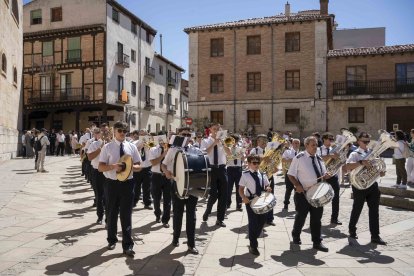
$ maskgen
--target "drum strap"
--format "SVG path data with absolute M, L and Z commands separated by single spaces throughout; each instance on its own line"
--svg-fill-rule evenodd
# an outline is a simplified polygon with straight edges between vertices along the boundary
M 260 196 L 262 191 L 263 191 L 264 185 L 263 174 L 261 174 L 262 178 L 261 185 L 260 184 L 260 180 L 258 176 L 258 172 L 250 172 L 250 173 L 252 177 L 255 181 L 256 189 L 255 188 L 256 192 L 257 193 L 253 194 L 247 187 L 247 189 L 252 198 L 254 197 L 254 194 L 255 195 Z

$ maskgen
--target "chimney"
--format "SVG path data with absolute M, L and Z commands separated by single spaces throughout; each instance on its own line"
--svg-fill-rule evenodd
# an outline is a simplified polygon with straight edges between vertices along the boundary
M 289 17 L 290 15 L 290 5 L 288 1 L 285 5 L 285 16 Z
M 329 0 L 320 0 L 320 14 L 323 15 L 328 15 L 328 8 Z

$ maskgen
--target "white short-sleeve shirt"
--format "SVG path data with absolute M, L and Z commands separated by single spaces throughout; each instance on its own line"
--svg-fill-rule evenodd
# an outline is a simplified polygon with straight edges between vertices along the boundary
M 242 165 L 242 159 L 238 158 L 239 159 L 229 160 L 227 162 L 227 166 L 230 167 L 241 167 Z M 234 147 L 230 148 L 230 150 L 231 152 L 236 151 L 241 151 L 242 149 L 243 148 L 238 145 L 237 145 L 233 148 Z M 244 153 L 243 156 L 244 158 Z M 236 165 L 235 163 L 236 160 Z
M 292 148 L 288 148 L 290 149 L 285 150 L 282 155 L 282 158 L 287 159 L 293 159 L 299 152 L 299 150 L 295 150 Z
M 353 151 L 349 156 L 346 162 L 347 164 L 350 163 L 356 163 L 363 159 L 366 154 L 368 153 L 364 151 L 364 150 L 359 147 L 358 146 L 357 150 Z
M 84 150 L 88 150 L 92 142 L 93 143 L 95 140 L 95 138 L 92 138 L 87 140 L 84 148 L 86 149 Z
M 258 157 L 263 157 L 265 152 L 265 149 L 263 149 L 260 147 L 254 147 L 256 148 L 252 148 L 249 154 L 251 155 L 254 154 L 260 156 Z
M 218 164 L 216 165 L 226 165 L 227 161 L 226 155 L 224 150 L 223 145 L 219 144 L 217 145 L 218 149 Z M 206 151 L 215 141 L 215 139 L 210 136 L 207 138 L 202 140 L 201 145 L 201 150 Z M 209 159 L 210 165 L 214 165 L 214 149 L 212 149 L 207 155 Z
M 88 154 L 90 154 L 98 150 L 101 146 L 103 142 L 101 139 L 97 140 L 93 139 L 93 141 L 89 146 L 88 150 Z M 99 163 L 99 158 L 100 154 L 98 154 L 91 162 L 91 164 L 94 169 L 98 169 Z
M 256 192 L 256 183 L 254 179 L 249 172 L 253 172 L 249 170 L 244 172 L 243 171 L 239 184 L 239 186 L 246 187 L 244 191 L 244 193 L 247 197 L 251 196 L 249 192 L 249 189 L 253 196 Z M 261 185 L 264 191 L 267 186 L 269 186 L 269 182 L 267 177 L 266 175 L 259 172 L 258 175 L 260 182 Z
M 330 155 L 332 151 L 332 147 L 328 147 L 324 146 L 326 145 L 321 145 L 323 146 L 317 148 L 317 154 L 321 156 L 325 156 L 328 155 L 328 148 L 329 148 L 329 153 Z
M 148 158 L 150 161 L 156 159 L 161 156 L 162 149 L 158 144 L 158 146 L 151 148 L 149 152 Z M 156 164 L 158 165 L 153 165 L 151 169 L 152 172 L 157 173 L 161 173 L 160 167 L 160 163 Z

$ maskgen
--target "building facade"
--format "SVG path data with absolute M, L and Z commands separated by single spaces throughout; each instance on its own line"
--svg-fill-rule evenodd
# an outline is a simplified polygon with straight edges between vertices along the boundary
M 118 120 L 128 120 L 131 129 L 146 128 L 153 122 L 148 121 L 150 110 L 145 109 L 145 92 L 151 81 L 146 78 L 147 69 L 151 65 L 147 62 L 155 59 L 154 40 L 156 30 L 115 1 L 105 0 L 78 1 L 48 0 L 36 0 L 24 5 L 25 22 L 24 35 L 24 120 L 26 127 L 63 129 L 65 131 L 83 129 L 93 123 L 98 125 L 103 122 L 112 123 Z M 165 107 L 164 114 L 168 113 Z
M 23 54 L 23 7 L 22 0 L 6 0 L 0 2 L 0 95 L 0 99 L 2 106 L 0 109 L 0 160 L 6 160 L 17 156 L 19 147 L 20 139 L 22 133 L 21 114 L 22 109 L 21 98 L 21 89 Z
M 190 117 L 197 120 L 204 118 L 221 123 L 226 130 L 241 131 L 254 128 L 256 132 L 263 132 L 270 128 L 300 132 L 311 132 L 316 129 L 326 129 L 326 57 L 328 50 L 332 48 L 332 36 L 333 16 L 328 14 L 328 1 L 322 0 L 320 4 L 320 10 L 305 11 L 297 13 L 290 13 L 290 4 L 286 5 L 285 14 L 276 16 L 194 27 L 183 30 L 189 35 L 189 63 Z M 319 92 L 316 84 L 321 83 Z

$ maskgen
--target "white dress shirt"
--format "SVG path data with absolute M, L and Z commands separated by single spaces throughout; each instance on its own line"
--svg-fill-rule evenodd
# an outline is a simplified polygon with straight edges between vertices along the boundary
M 263 149 L 260 147 L 254 147 L 256 148 L 252 148 L 249 154 L 251 155 L 254 154 L 260 156 L 258 157 L 263 157 L 265 152 L 265 149 Z
M 148 158 L 150 161 L 156 159 L 160 157 L 161 155 L 162 148 L 158 145 L 157 146 L 150 149 L 149 153 Z M 154 173 L 161 173 L 160 167 L 160 163 L 156 164 L 158 165 L 152 165 L 151 171 Z
M 310 154 L 306 150 L 299 153 L 292 161 L 287 174 L 292 176 L 296 178 L 303 187 L 306 192 L 307 190 L 318 182 L 317 176 L 312 163 L 312 159 Z M 315 163 L 318 170 L 322 177 L 326 172 L 325 164 L 319 155 L 315 155 Z
M 358 149 L 351 153 L 348 158 L 346 162 L 347 164 L 350 163 L 356 163 L 363 159 L 369 151 L 365 152 L 362 148 L 358 147 Z
M 90 138 L 92 139 L 88 139 L 86 142 L 86 143 L 84 148 L 87 152 L 89 148 L 92 142 L 93 143 L 95 140 L 95 138 Z
M 254 179 L 251 175 L 250 172 L 254 172 L 250 170 L 247 171 L 243 172 L 239 184 L 239 186 L 246 187 L 244 191 L 245 196 L 249 197 L 250 195 L 248 190 L 250 190 L 253 194 L 253 196 L 256 192 L 256 183 Z M 269 187 L 269 182 L 267 177 L 266 175 L 259 172 L 258 173 L 258 177 L 260 181 L 260 185 L 261 185 L 263 190 L 265 190 L 268 185 Z
M 401 140 L 399 140 L 397 141 L 398 147 L 394 148 L 394 156 L 393 154 L 394 159 L 399 159 L 406 158 L 403 155 L 404 150 L 405 146 L 405 142 Z
M 99 163 L 104 163 L 108 165 L 115 164 L 119 161 L 120 157 L 120 147 L 121 141 L 120 143 L 117 139 L 113 139 L 110 143 L 104 145 L 101 151 L 99 158 Z M 140 163 L 141 159 L 139 154 L 137 148 L 129 142 L 123 141 L 123 146 L 124 154 L 131 155 L 134 164 L 136 163 Z M 105 177 L 116 181 L 116 169 L 104 172 Z M 134 178 L 132 172 L 128 179 Z
M 285 150 L 282 155 L 282 158 L 292 160 L 299 152 L 299 150 L 295 150 L 294 148 L 288 148 L 290 149 Z
M 63 133 L 61 134 L 58 133 L 57 136 L 57 140 L 59 143 L 63 143 L 65 140 L 65 135 Z
M 227 166 L 230 167 L 241 167 L 242 165 L 242 159 L 240 158 L 233 160 L 228 160 L 227 162 Z M 239 152 L 243 149 L 239 146 L 237 145 L 234 147 L 230 148 L 230 150 L 233 154 L 233 151 L 238 152 Z M 244 157 L 244 153 L 242 156 Z M 235 163 L 234 161 L 236 161 L 236 165 Z
M 90 154 L 98 150 L 101 146 L 103 142 L 101 139 L 97 140 L 94 138 L 92 143 L 89 146 L 88 150 L 88 154 Z M 94 169 L 98 169 L 99 163 L 99 159 L 100 153 L 91 161 L 91 165 L 92 165 Z
M 142 149 L 144 149 L 145 159 L 146 160 L 141 162 L 143 163 L 140 165 L 144 168 L 152 167 L 150 166 L 152 165 L 150 161 L 149 156 L 150 149 L 144 145 L 143 141 L 139 140 L 134 140 L 130 142 L 136 146 L 141 157 L 141 161 L 143 159 L 142 156 Z
M 331 147 L 327 147 L 325 145 L 321 145 L 323 146 L 317 148 L 317 154 L 321 156 L 325 156 L 328 155 L 328 148 L 329 148 L 329 156 L 332 152 L 333 148 Z
M 179 149 L 180 148 L 173 147 L 171 148 L 169 148 L 167 153 L 162 163 L 162 164 L 166 165 L 168 171 L 169 171 L 172 173 L 174 173 L 174 159 L 176 154 Z
M 217 150 L 218 156 L 218 164 L 216 165 L 226 165 L 227 161 L 226 155 L 224 150 L 223 145 L 219 144 L 217 145 L 218 149 L 218 152 Z M 201 150 L 203 151 L 207 151 L 207 147 L 208 149 L 215 141 L 215 139 L 210 136 L 207 138 L 202 140 L 201 145 Z M 214 148 L 211 149 L 211 150 L 207 155 L 209 159 L 210 165 L 215 165 L 214 162 Z

